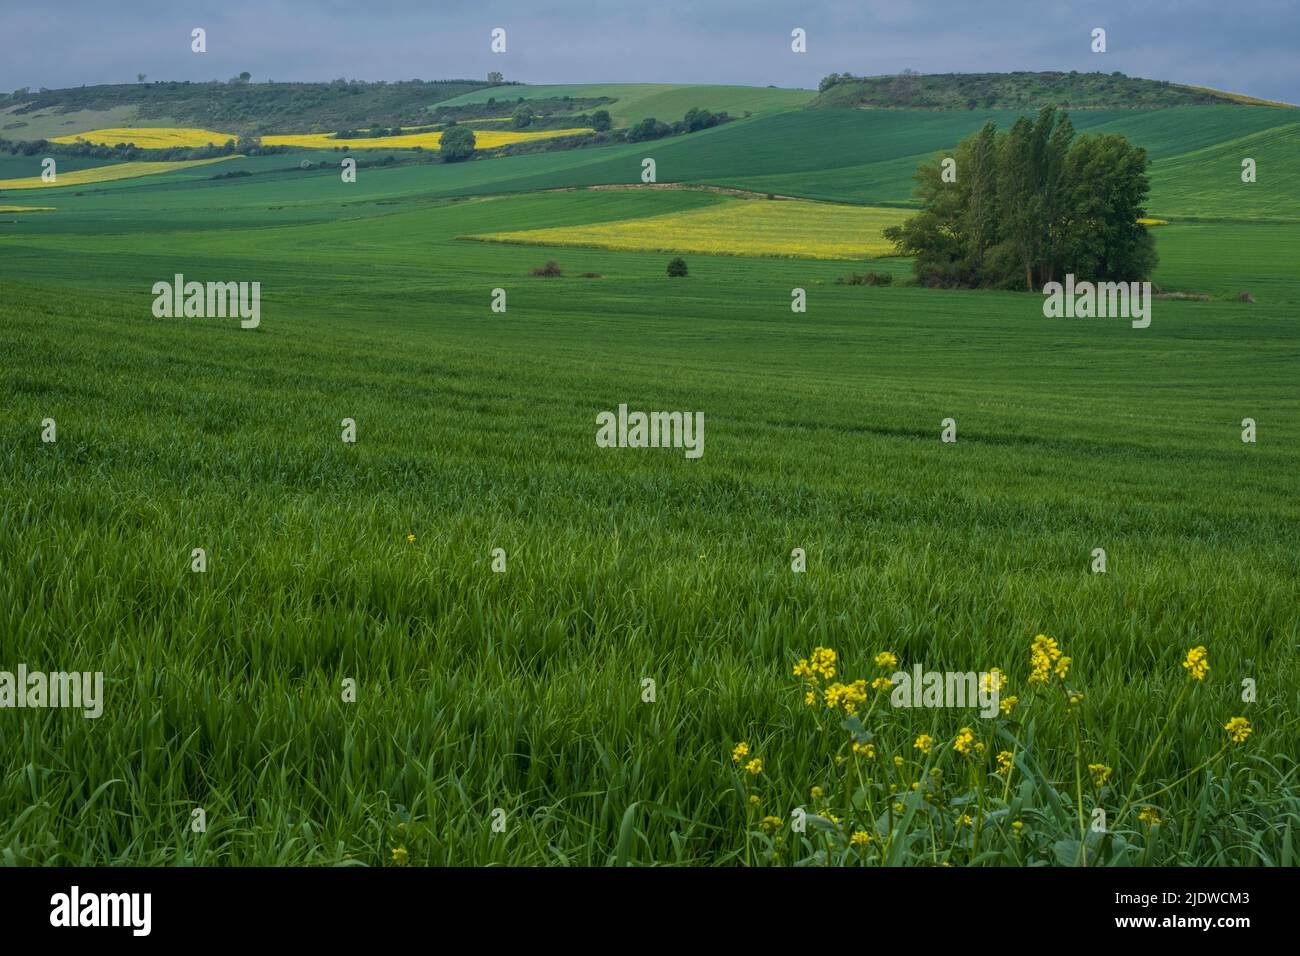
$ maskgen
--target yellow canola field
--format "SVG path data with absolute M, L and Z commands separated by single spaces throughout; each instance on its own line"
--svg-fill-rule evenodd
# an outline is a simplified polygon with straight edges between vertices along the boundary
M 221 145 L 232 139 L 237 140 L 237 135 L 194 128 L 150 127 L 134 128 L 107 128 L 51 139 L 51 143 L 72 144 L 79 140 L 84 140 L 93 144 L 113 146 L 122 143 L 130 143 L 142 149 L 156 149 L 178 147 L 196 148 L 211 145 Z
M 56 211 L 55 207 L 32 207 L 5 205 L 0 205 L 0 213 L 42 212 L 51 211 Z
M 476 235 L 474 239 L 518 243 L 563 246 L 581 246 L 620 250 L 676 252 L 825 259 L 856 259 L 894 255 L 894 245 L 883 238 L 882 230 L 900 223 L 912 212 L 901 209 L 851 206 L 790 200 L 728 200 L 697 210 L 629 220 Z
M 198 166 L 206 165 L 243 157 L 227 156 L 209 159 L 166 162 L 130 162 L 59 173 L 55 182 L 45 182 L 39 175 L 21 179 L 0 180 L 0 189 L 27 189 L 90 185 L 117 180 L 161 174 Z
M 262 137 L 263 144 L 269 146 L 288 146 L 308 148 L 381 149 L 411 149 L 417 146 L 426 149 L 438 149 L 442 132 L 427 132 L 398 136 L 388 136 L 369 138 L 336 139 L 330 134 L 302 134 L 266 135 Z M 518 131 L 474 130 L 477 149 L 489 149 L 520 142 L 558 137 L 589 132 L 588 128 L 574 128 L 531 132 Z
M 238 138 L 236 134 L 192 128 L 108 128 L 55 138 L 52 142 L 70 144 L 83 140 L 92 144 L 113 146 L 122 143 L 131 143 L 143 149 L 221 145 Z M 261 137 L 264 145 L 308 148 L 379 149 L 438 149 L 441 137 L 440 131 L 405 135 L 343 139 L 334 138 L 334 133 L 292 134 L 269 134 Z M 515 143 L 590 132 L 589 127 L 541 131 L 475 130 L 477 149 L 489 149 Z

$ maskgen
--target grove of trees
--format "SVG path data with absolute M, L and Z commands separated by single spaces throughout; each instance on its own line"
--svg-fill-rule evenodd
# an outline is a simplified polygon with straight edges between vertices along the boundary
M 900 254 L 914 257 L 915 274 L 923 284 L 940 287 L 978 287 L 1036 289 L 1071 272 L 1081 281 L 1138 281 L 1148 278 L 1156 263 L 1154 240 L 1138 220 L 1145 217 L 1144 203 L 1149 190 L 1147 153 L 1118 134 L 1084 134 L 1077 137 L 1067 114 L 1045 106 L 1034 120 L 1022 116 L 1004 133 L 990 120 L 979 132 L 963 140 L 952 154 L 918 167 L 916 194 L 924 207 L 919 214 L 884 232 Z

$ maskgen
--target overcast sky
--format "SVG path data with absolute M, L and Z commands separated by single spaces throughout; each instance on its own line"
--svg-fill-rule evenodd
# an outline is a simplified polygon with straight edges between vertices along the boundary
M 226 79 L 247 69 L 258 80 L 482 78 L 492 69 L 524 82 L 690 82 L 813 87 L 826 72 L 891 73 L 908 67 L 925 73 L 1027 70 L 1104 70 L 1217 88 L 1300 103 L 1300 3 L 1295 0 L 1132 0 L 1096 2 L 1056 0 L 659 0 L 604 2 L 596 0 L 205 0 L 0 0 L 0 90 L 134 81 L 140 71 L 155 79 Z M 494 55 L 488 48 L 492 27 L 507 29 L 507 53 Z M 207 30 L 208 53 L 191 53 L 190 30 L 197 26 Z M 792 54 L 789 35 L 796 26 L 807 30 L 807 54 Z M 1107 53 L 1090 52 L 1092 28 L 1107 29 Z

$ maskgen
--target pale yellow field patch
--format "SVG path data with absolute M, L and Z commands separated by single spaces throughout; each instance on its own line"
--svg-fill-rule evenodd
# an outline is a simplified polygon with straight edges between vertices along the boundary
M 175 127 L 139 127 L 135 128 L 107 128 L 53 138 L 51 142 L 69 144 L 82 140 L 98 145 L 114 146 L 120 143 L 128 143 L 142 149 L 156 149 L 178 147 L 198 148 L 210 145 L 219 146 L 230 140 L 237 140 L 237 135 L 195 128 Z
M 895 247 L 881 235 L 886 227 L 900 223 L 913 212 L 902 209 L 854 206 L 794 200 L 752 200 L 726 199 L 702 209 L 650 217 L 582 225 L 476 235 L 467 238 L 491 241 L 544 245 L 593 247 L 615 250 L 680 252 L 821 259 L 860 259 L 894 255 Z
M 0 213 L 44 212 L 56 211 L 55 207 L 36 207 L 5 205 L 0 205 Z
M 197 148 L 210 145 L 219 146 L 239 137 L 235 134 L 195 128 L 173 127 L 140 127 L 136 128 L 109 128 L 53 138 L 52 142 L 70 144 L 82 140 L 95 145 L 113 145 L 129 143 L 143 149 L 154 149 L 180 147 Z M 263 145 L 331 149 L 439 149 L 442 132 L 424 132 L 398 136 L 366 137 L 339 139 L 332 133 L 288 134 L 268 134 L 261 137 Z M 589 127 L 539 131 L 475 130 L 476 148 L 490 149 L 511 144 L 590 132 Z
M 106 182 L 154 175 L 241 158 L 236 155 L 209 159 L 167 162 L 135 162 L 114 164 L 69 172 L 58 173 L 55 182 L 45 182 L 39 175 L 20 179 L 0 180 L 0 189 L 33 189 L 88 185 Z
M 307 148 L 380 149 L 439 149 L 442 132 L 426 132 L 397 136 L 370 137 L 343 139 L 333 138 L 332 134 L 302 134 L 266 135 L 262 137 L 263 144 L 269 146 L 290 146 Z M 520 142 L 552 138 L 589 132 L 587 128 L 574 128 L 531 132 L 518 131 L 474 130 L 477 149 L 489 149 Z

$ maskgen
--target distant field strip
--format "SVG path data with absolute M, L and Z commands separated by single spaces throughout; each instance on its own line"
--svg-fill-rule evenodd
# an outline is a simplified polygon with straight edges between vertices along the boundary
M 35 212 L 42 212 L 55 211 L 55 207 L 36 207 L 5 205 L 0 205 L 0 213 Z
M 442 132 L 428 132 L 407 135 L 366 138 L 337 139 L 328 134 L 267 135 L 262 137 L 263 144 L 270 146 L 278 145 L 311 148 L 388 149 L 439 148 Z M 475 130 L 476 148 L 489 149 L 521 142 L 581 134 L 592 131 L 587 128 L 571 128 L 536 132 L 481 130 Z
M 857 259 L 892 255 L 895 247 L 881 236 L 884 228 L 902 222 L 910 212 L 902 209 L 849 206 L 799 201 L 725 200 L 703 209 L 621 221 L 519 231 L 490 233 L 466 237 L 488 241 L 561 246 L 580 246 L 619 250 L 692 252 L 697 253 L 823 259 Z
M 113 146 L 122 143 L 130 143 L 142 149 L 157 149 L 179 147 L 189 147 L 198 148 L 210 145 L 219 145 L 238 138 L 236 134 L 211 131 L 203 129 L 175 127 L 140 127 L 136 128 L 107 128 L 53 138 L 51 142 L 63 144 L 72 144 L 81 140 L 97 145 Z
M 148 127 L 104 129 L 55 138 L 52 142 L 70 144 L 82 140 L 98 145 L 114 145 L 128 142 L 143 149 L 220 145 L 239 138 L 236 134 L 193 128 Z M 426 132 L 397 136 L 363 137 L 340 139 L 333 133 L 287 134 L 270 134 L 260 137 L 264 145 L 310 148 L 382 149 L 439 149 L 441 132 Z M 521 142 L 546 139 L 590 132 L 588 127 L 538 131 L 475 131 L 477 149 L 489 149 Z
M 0 180 L 0 189 L 21 189 L 54 188 L 95 184 L 125 179 L 155 175 L 224 161 L 241 157 L 228 156 L 201 160 L 165 162 L 133 162 L 108 165 L 58 174 L 55 182 L 46 182 L 39 176 L 16 179 Z

